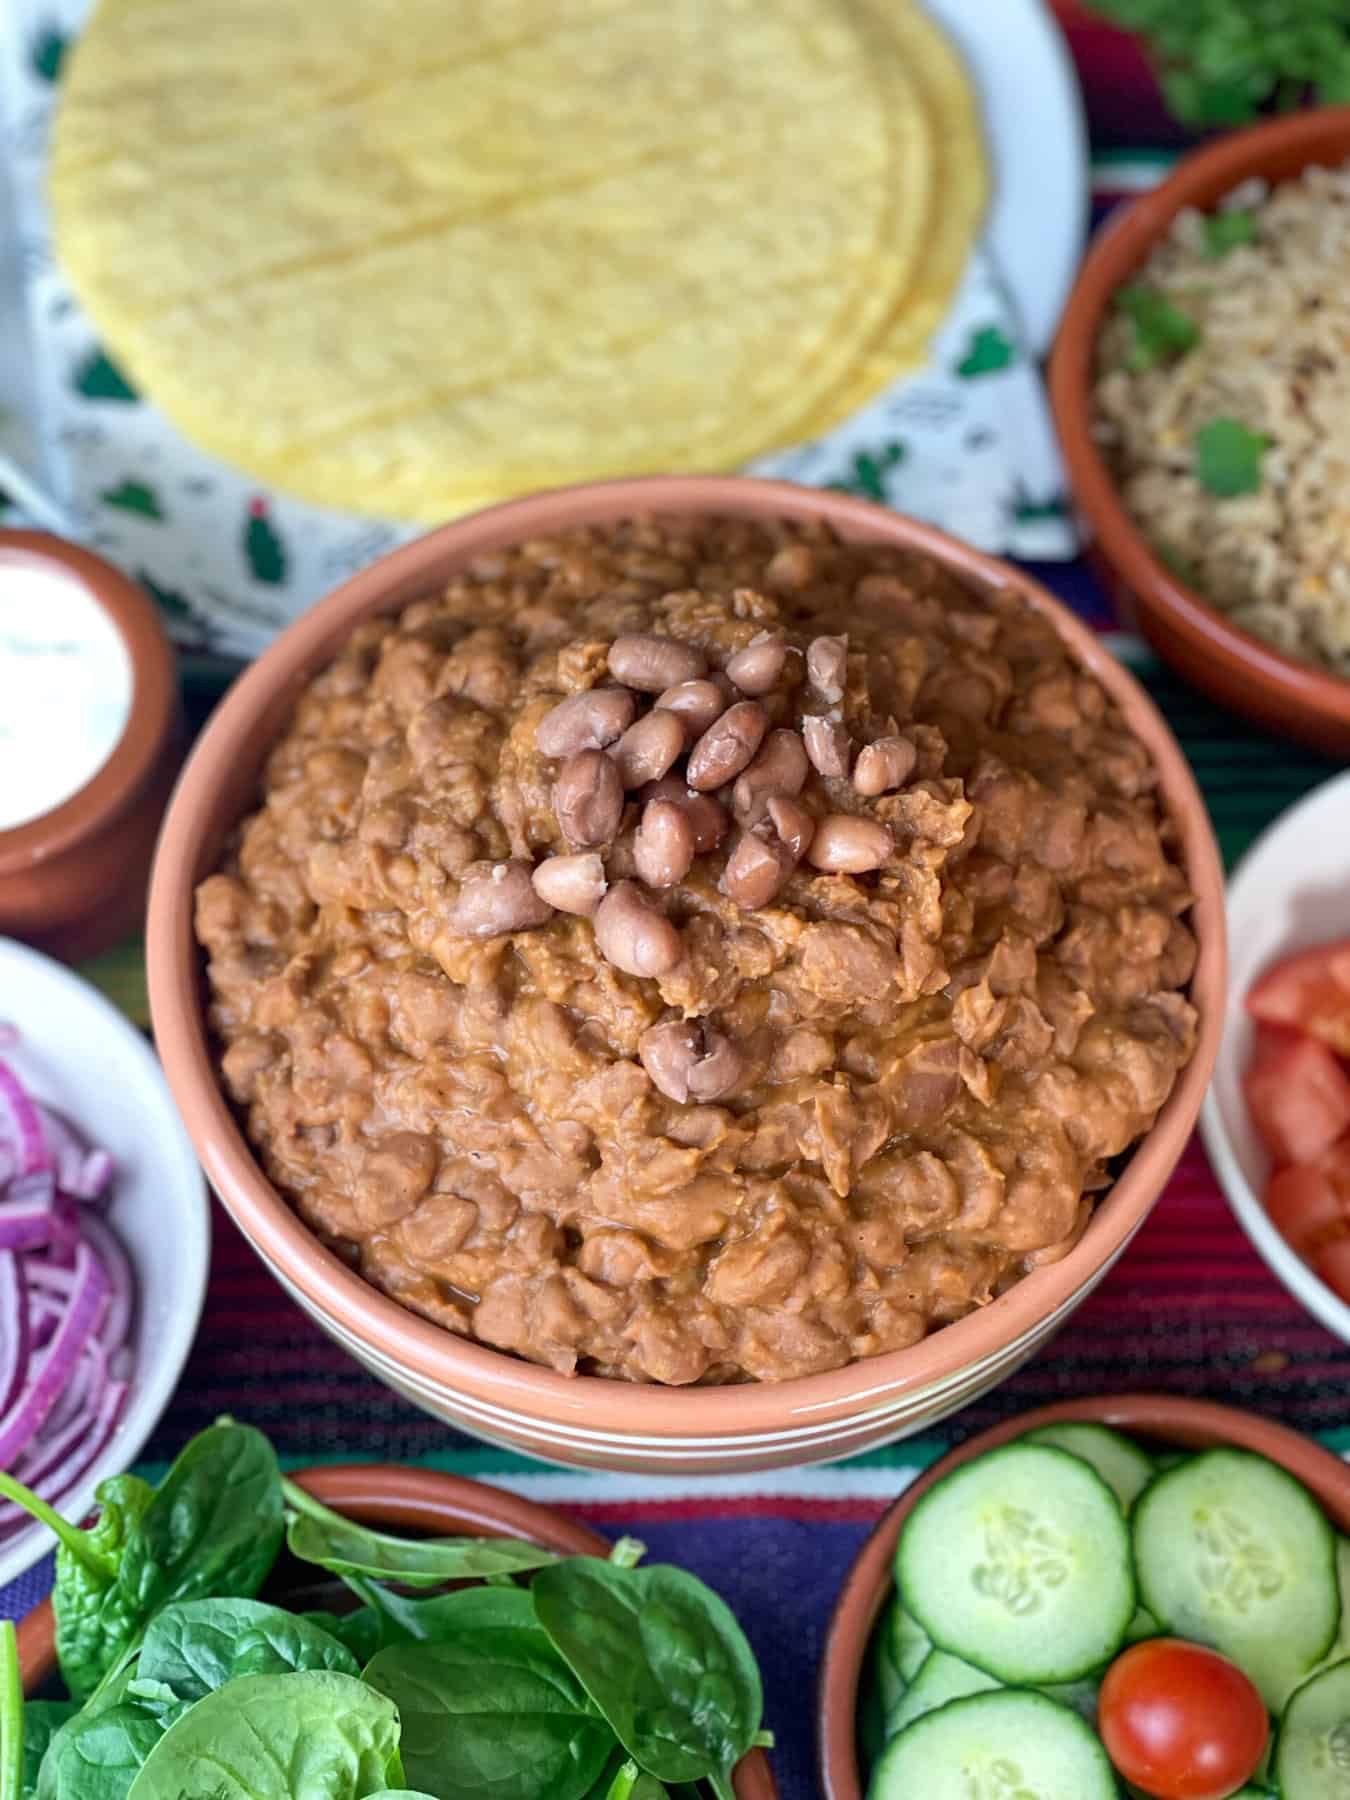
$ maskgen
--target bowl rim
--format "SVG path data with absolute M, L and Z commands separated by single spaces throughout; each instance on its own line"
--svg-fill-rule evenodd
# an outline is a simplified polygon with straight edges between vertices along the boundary
M 172 1398 L 191 1354 L 205 1304 L 211 1256 L 211 1209 L 200 1167 L 161 1066 L 146 1036 L 92 982 L 52 957 L 16 939 L 0 936 L 0 961 L 11 958 L 34 965 L 44 980 L 77 990 L 101 1014 L 113 1051 L 126 1062 L 139 1062 L 158 1094 L 158 1111 L 154 1114 L 153 1135 L 175 1140 L 175 1157 L 181 1164 L 180 1201 L 171 1209 L 161 1199 L 161 1209 L 176 1233 L 173 1290 L 167 1304 L 163 1343 L 147 1367 L 139 1357 L 132 1371 L 129 1390 L 121 1416 L 101 1449 L 71 1489 L 53 1505 L 64 1517 L 76 1517 L 90 1506 L 98 1483 L 123 1468 L 140 1453 Z M 56 1541 L 44 1525 L 36 1523 L 0 1543 L 0 1587 L 17 1580 L 53 1549 Z M 140 1271 L 132 1262 L 138 1284 L 137 1307 L 145 1307 Z
M 920 1474 L 884 1511 L 849 1567 L 828 1625 L 817 1690 L 818 1776 L 824 1800 L 864 1800 L 856 1746 L 856 1711 L 860 1678 L 871 1632 L 893 1587 L 891 1564 L 901 1530 L 918 1499 L 946 1474 L 979 1455 L 1055 1421 L 1087 1421 L 1197 1449 L 1227 1444 L 1268 1456 L 1309 1487 L 1325 1510 L 1339 1509 L 1338 1528 L 1350 1529 L 1350 1466 L 1300 1431 L 1250 1411 L 1210 1401 L 1169 1395 L 1131 1392 L 1118 1395 L 1082 1397 L 1033 1408 L 970 1437 Z
M 1269 1217 L 1260 1196 L 1245 1174 L 1227 1127 L 1216 1089 L 1212 1085 L 1202 1104 L 1199 1129 L 1204 1146 L 1224 1196 L 1253 1247 L 1286 1290 L 1330 1332 L 1350 1344 L 1350 1304 L 1340 1299 L 1286 1241 Z M 1228 885 L 1229 909 L 1235 910 L 1254 859 L 1273 850 L 1283 829 L 1324 804 L 1336 790 L 1344 795 L 1343 808 L 1350 816 L 1350 770 L 1345 770 L 1310 790 L 1274 818 L 1250 844 L 1230 874 Z M 1242 1006 L 1245 996 L 1237 991 L 1231 975 L 1225 1017 Z M 1225 1057 L 1231 1037 L 1225 1032 L 1215 1065 Z
M 175 657 L 151 600 L 141 588 L 100 556 L 45 532 L 0 528 L 0 567 L 55 567 L 82 586 L 115 626 L 126 648 L 131 674 L 131 699 L 126 724 L 111 752 L 83 785 L 55 807 L 0 834 L 0 877 L 25 872 L 91 834 L 106 828 L 129 806 L 149 777 L 172 729 L 178 704 Z
M 455 1534 L 522 1537 L 565 1555 L 609 1556 L 612 1542 L 586 1526 L 534 1501 L 469 1478 L 407 1465 L 342 1463 L 315 1466 L 292 1472 L 290 1478 L 324 1504 L 360 1522 L 381 1527 Z M 30 1694 L 55 1674 L 56 1662 L 51 1599 L 47 1596 L 17 1624 L 19 1655 L 25 1694 Z M 766 1753 L 757 1747 L 746 1754 L 733 1772 L 737 1800 L 777 1800 L 776 1782 Z
M 170 1085 L 212 1186 L 265 1261 L 277 1263 L 315 1309 L 435 1387 L 468 1394 L 553 1425 L 589 1424 L 606 1434 L 678 1439 L 729 1432 L 738 1439 L 858 1414 L 897 1394 L 922 1391 L 996 1356 L 1074 1299 L 1127 1242 L 1164 1186 L 1194 1124 L 1217 1052 L 1226 967 L 1222 867 L 1207 810 L 1179 745 L 1149 696 L 1087 626 L 1029 576 L 926 525 L 836 492 L 747 477 L 641 477 L 555 490 L 472 514 L 403 546 L 347 581 L 282 634 L 226 695 L 186 764 L 165 821 L 151 882 L 146 967 L 156 1041 Z M 259 717 L 278 718 L 359 619 L 406 603 L 474 555 L 566 527 L 606 522 L 637 512 L 827 522 L 847 536 L 926 552 L 979 589 L 1019 592 L 1050 619 L 1076 659 L 1101 682 L 1151 752 L 1178 835 L 1181 859 L 1196 894 L 1194 922 L 1200 950 L 1190 994 L 1200 1013 L 1196 1051 L 1159 1116 L 1073 1250 L 1060 1262 L 1029 1274 L 992 1305 L 936 1332 L 909 1348 L 791 1381 L 691 1390 L 562 1375 L 457 1336 L 401 1308 L 323 1248 L 262 1173 L 217 1083 L 199 997 L 199 960 L 192 934 L 192 901 L 216 788 L 234 762 L 255 754 Z
M 1350 158 L 1350 107 L 1321 107 L 1266 121 L 1226 135 L 1186 154 L 1164 181 L 1121 206 L 1093 240 L 1065 308 L 1047 368 L 1050 403 L 1077 508 L 1086 519 L 1101 555 L 1114 566 L 1129 588 L 1165 612 L 1191 648 L 1262 684 L 1285 700 L 1350 726 L 1350 678 L 1296 660 L 1232 621 L 1161 561 L 1128 511 L 1093 434 L 1093 357 L 1105 314 L 1114 295 L 1163 238 L 1181 209 L 1199 202 L 1219 180 L 1232 187 L 1261 171 L 1268 152 L 1281 149 L 1307 151 L 1303 168 L 1315 166 L 1338 146 L 1337 163 Z

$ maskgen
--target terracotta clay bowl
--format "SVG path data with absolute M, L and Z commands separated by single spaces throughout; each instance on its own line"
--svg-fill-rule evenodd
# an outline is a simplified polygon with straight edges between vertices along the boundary
M 1191 1130 L 1214 1062 L 1226 984 L 1222 870 L 1208 817 L 1183 755 L 1146 693 L 1081 622 L 1030 579 L 930 528 L 841 494 L 735 477 L 655 478 L 591 485 L 517 501 L 453 523 L 395 552 L 349 581 L 287 630 L 226 696 L 186 767 L 165 825 L 151 888 L 147 966 L 156 1040 L 171 1087 L 211 1183 L 245 1235 L 290 1294 L 339 1342 L 393 1388 L 458 1428 L 557 1462 L 655 1472 L 722 1472 L 791 1465 L 840 1456 L 927 1426 L 999 1382 L 1041 1345 L 1103 1276 L 1160 1195 Z M 1102 683 L 1155 760 L 1192 892 L 1200 955 L 1191 993 L 1201 1015 L 1197 1051 L 1166 1105 L 1070 1254 L 1028 1276 L 991 1304 L 906 1349 L 827 1373 L 776 1383 L 680 1389 L 562 1375 L 451 1334 L 395 1304 L 320 1243 L 266 1178 L 221 1091 L 204 1013 L 202 963 L 192 932 L 194 886 L 216 866 L 223 841 L 254 799 L 259 769 L 304 685 L 325 665 L 358 622 L 434 591 L 474 557 L 521 540 L 620 519 L 637 512 L 829 521 L 842 538 L 911 548 L 936 558 L 976 589 L 1016 590 L 1051 619 L 1076 657 Z
M 1310 165 L 1337 166 L 1350 157 L 1350 106 L 1298 113 L 1231 134 L 1186 157 L 1161 185 L 1124 206 L 1094 241 L 1068 302 L 1049 364 L 1051 401 L 1074 499 L 1092 538 L 1092 557 L 1124 620 L 1137 626 L 1164 658 L 1197 687 L 1258 722 L 1335 755 L 1350 756 L 1350 681 L 1291 658 L 1233 623 L 1163 564 L 1125 508 L 1112 474 L 1093 437 L 1093 369 L 1096 343 L 1113 298 L 1145 261 L 1183 207 L 1211 208 L 1243 181 L 1258 176 L 1274 184 L 1295 177 Z
M 326 1505 L 359 1522 L 383 1529 L 439 1535 L 511 1536 L 528 1540 L 565 1555 L 608 1556 L 611 1546 L 605 1538 L 541 1506 L 489 1486 L 447 1474 L 395 1465 L 330 1465 L 293 1473 L 292 1479 Z M 54 1624 L 50 1600 L 43 1600 L 18 1626 L 19 1653 L 25 1693 L 32 1696 L 55 1674 Z M 775 1800 L 778 1792 L 768 1759 L 762 1750 L 752 1750 L 737 1766 L 734 1779 L 738 1800 Z
M 0 933 L 15 936 L 68 962 L 92 956 L 141 928 L 155 842 L 184 745 L 175 658 L 153 603 L 141 589 L 97 555 L 45 533 L 0 529 L 0 599 L 9 585 L 23 602 L 23 581 L 39 575 L 49 585 L 47 593 L 81 591 L 121 638 L 130 672 L 130 704 L 120 737 L 82 786 L 53 808 L 0 833 Z M 33 606 L 44 604 L 35 592 Z
M 951 1469 L 1041 1426 L 1062 1421 L 1094 1421 L 1136 1435 L 1194 1450 L 1228 1445 L 1256 1452 L 1283 1466 L 1315 1495 L 1338 1530 L 1350 1530 L 1350 1466 L 1305 1436 L 1252 1413 L 1208 1402 L 1156 1395 L 1121 1395 L 1069 1401 L 1037 1408 L 970 1438 L 914 1481 L 879 1520 L 849 1570 L 829 1626 L 818 1688 L 818 1752 L 820 1781 L 825 1800 L 863 1800 L 864 1782 L 858 1757 L 856 1716 L 861 1676 L 872 1630 L 893 1590 L 892 1563 L 902 1529 L 919 1498 Z

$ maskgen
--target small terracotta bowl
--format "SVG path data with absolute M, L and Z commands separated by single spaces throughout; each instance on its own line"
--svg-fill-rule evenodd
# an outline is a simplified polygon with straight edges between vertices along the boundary
M 1182 208 L 1210 209 L 1244 180 L 1258 176 L 1274 184 L 1295 177 L 1311 165 L 1337 166 L 1350 158 L 1350 106 L 1298 113 L 1224 137 L 1185 158 L 1161 185 L 1124 206 L 1093 242 L 1063 315 L 1050 363 L 1051 401 L 1075 501 L 1094 539 L 1092 558 L 1126 622 L 1135 623 L 1163 657 L 1201 690 L 1259 722 L 1336 755 L 1350 755 L 1350 681 L 1291 658 L 1234 624 L 1163 565 L 1127 511 L 1094 436 L 1093 373 L 1097 340 L 1113 298 L 1146 260 Z
M 1026 576 L 928 527 L 838 493 L 734 477 L 663 477 L 590 485 L 513 502 L 448 525 L 371 566 L 307 613 L 234 686 L 197 744 L 166 820 L 152 883 L 147 951 L 154 1034 L 169 1082 L 210 1181 L 244 1234 L 285 1287 L 338 1342 L 396 1390 L 461 1429 L 555 1461 L 649 1472 L 716 1473 L 793 1465 L 850 1453 L 926 1426 L 998 1383 L 1043 1343 L 1106 1272 L 1162 1193 L 1196 1118 L 1217 1050 L 1226 961 L 1221 867 L 1209 819 L 1183 755 L 1147 695 L 1086 626 Z M 266 1178 L 222 1092 L 203 1007 L 202 957 L 193 939 L 193 887 L 214 868 L 229 831 L 255 800 L 258 770 L 305 686 L 360 622 L 434 592 L 475 557 L 529 539 L 620 520 L 636 513 L 827 521 L 843 539 L 904 547 L 932 556 L 976 590 L 1016 591 L 1051 620 L 1075 657 L 1099 680 L 1154 758 L 1192 892 L 1199 958 L 1191 993 L 1201 1016 L 1197 1049 L 1161 1114 L 1068 1256 L 1027 1276 L 999 1299 L 913 1346 L 833 1371 L 788 1381 L 679 1389 L 561 1374 L 466 1340 L 400 1307 L 323 1246 Z
M 15 936 L 68 962 L 91 956 L 141 929 L 153 850 L 182 750 L 181 716 L 174 655 L 152 602 L 140 589 L 101 558 L 50 535 L 0 529 L 0 628 L 5 624 L 5 588 L 12 583 L 18 593 L 17 624 L 24 623 L 22 578 L 37 574 L 79 588 L 111 622 L 125 647 L 130 669 L 130 706 L 124 729 L 104 761 L 74 793 L 44 813 L 0 833 L 0 933 Z
M 543 1507 L 490 1486 L 437 1472 L 396 1465 L 349 1464 L 320 1467 L 293 1473 L 291 1478 L 324 1504 L 361 1523 L 389 1530 L 443 1536 L 460 1534 L 520 1538 L 565 1555 L 608 1556 L 612 1545 L 605 1538 Z M 34 1608 L 18 1626 L 19 1656 L 25 1694 L 32 1696 L 56 1674 L 53 1610 L 49 1598 Z M 778 1790 L 765 1752 L 752 1750 L 738 1765 L 733 1779 L 738 1800 L 776 1800 Z
M 825 1800 L 863 1800 L 864 1784 L 857 1748 L 857 1709 L 861 1676 L 872 1631 L 893 1590 L 892 1564 L 900 1532 L 918 1500 L 944 1475 L 977 1456 L 1049 1423 L 1091 1420 L 1129 1433 L 1195 1450 L 1228 1445 L 1256 1452 L 1283 1466 L 1315 1495 L 1338 1530 L 1350 1530 L 1350 1466 L 1301 1434 L 1251 1413 L 1213 1403 L 1156 1395 L 1121 1395 L 1069 1401 L 1034 1409 L 975 1436 L 944 1457 L 904 1491 L 878 1522 L 849 1570 L 829 1626 L 818 1688 L 818 1752 L 820 1781 Z

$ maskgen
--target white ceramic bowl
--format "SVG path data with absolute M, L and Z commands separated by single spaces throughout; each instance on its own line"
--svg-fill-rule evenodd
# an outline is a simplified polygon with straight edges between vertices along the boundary
M 1249 849 L 1232 876 L 1228 887 L 1229 983 L 1223 1029 L 1213 1082 L 1202 1107 L 1201 1132 L 1217 1177 L 1237 1217 L 1260 1255 L 1280 1280 L 1330 1331 L 1350 1343 L 1350 1308 L 1320 1280 L 1271 1223 L 1260 1197 L 1272 1165 L 1250 1121 L 1240 1086 L 1252 1052 L 1254 1031 L 1243 1002 L 1256 977 L 1272 962 L 1301 949 L 1350 936 L 1350 775 L 1349 771 L 1322 785 L 1278 818 Z
M 12 940 L 0 938 L 0 1019 L 19 1030 L 20 1042 L 2 1053 L 37 1097 L 65 1114 L 96 1144 L 108 1150 L 118 1166 L 107 1216 L 130 1257 L 136 1280 L 131 1387 L 122 1418 L 84 1477 L 56 1508 L 75 1522 L 87 1515 L 97 1483 L 132 1463 L 167 1404 L 181 1372 L 201 1314 L 209 1255 L 208 1206 L 200 1168 L 150 1044 L 97 990 L 62 965 Z M 36 1526 L 0 1543 L 0 1587 L 11 1581 L 43 1556 L 55 1542 L 46 1528 Z

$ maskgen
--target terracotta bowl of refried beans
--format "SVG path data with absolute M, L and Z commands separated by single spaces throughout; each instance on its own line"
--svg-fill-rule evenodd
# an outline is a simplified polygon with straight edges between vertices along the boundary
M 835 1456 L 931 1423 L 1003 1377 L 1041 1343 L 1108 1268 L 1160 1193 L 1193 1124 L 1214 1057 L 1225 975 L 1220 861 L 1201 801 L 1178 748 L 1141 689 L 1057 603 L 1023 576 L 924 527 L 834 494 L 736 478 L 639 480 L 547 494 L 453 523 L 361 573 L 289 630 L 226 697 L 184 773 L 161 843 L 150 904 L 149 970 L 157 1045 L 209 1177 L 241 1229 L 298 1301 L 374 1372 L 452 1424 L 561 1461 L 647 1469 L 745 1469 Z

